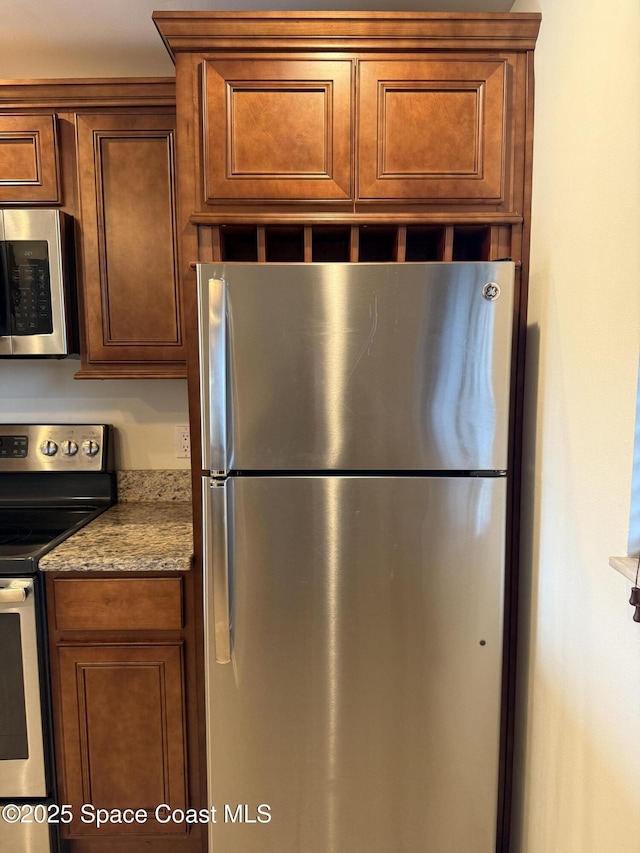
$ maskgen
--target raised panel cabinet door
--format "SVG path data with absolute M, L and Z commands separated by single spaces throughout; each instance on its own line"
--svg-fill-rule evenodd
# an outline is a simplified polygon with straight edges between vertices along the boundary
M 180 643 L 169 644 L 121 644 L 70 645 L 58 647 L 61 697 L 62 767 L 58 769 L 64 780 L 65 801 L 71 805 L 74 817 L 66 832 L 68 837 L 128 835 L 185 834 L 185 824 L 166 819 L 170 809 L 161 809 L 160 820 L 156 820 L 156 808 L 161 805 L 184 810 L 186 803 L 186 780 L 182 648 Z M 99 829 L 94 821 L 82 820 L 82 804 L 109 810 L 142 809 L 147 817 L 142 823 L 111 823 Z
M 351 84 L 353 63 L 349 61 L 294 60 L 207 60 L 204 64 L 204 125 L 203 153 L 205 202 L 251 200 L 349 200 L 352 194 L 351 179 Z
M 78 161 L 82 240 L 83 282 L 88 371 L 96 364 L 108 364 L 115 368 L 122 363 L 139 363 L 153 372 L 154 363 L 160 374 L 169 373 L 176 363 L 182 367 L 185 357 L 182 329 L 179 278 L 177 272 L 177 228 L 175 216 L 175 189 L 174 152 L 175 118 L 173 114 L 122 114 L 84 114 L 77 117 Z
M 56 148 L 57 140 L 55 116 L 51 114 L 6 114 L 0 116 L 0 204 L 59 203 L 60 199 Z
M 358 194 L 359 199 L 410 199 L 501 203 L 505 198 L 506 136 L 505 96 L 507 81 L 507 60 L 502 58 L 455 59 L 439 58 L 416 61 L 362 61 L 359 65 L 359 101 L 358 149 L 359 165 Z

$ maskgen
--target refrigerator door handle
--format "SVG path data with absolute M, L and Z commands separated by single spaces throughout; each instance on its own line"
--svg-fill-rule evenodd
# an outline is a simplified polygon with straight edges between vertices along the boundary
M 229 552 L 227 500 L 227 486 L 225 481 L 217 481 L 210 478 L 203 478 L 203 543 L 204 565 L 204 615 L 206 656 L 210 661 L 214 659 L 218 664 L 228 664 L 231 660 L 231 625 L 229 571 Z
M 207 278 L 202 268 L 198 265 L 198 295 L 201 415 L 202 455 L 202 469 L 214 473 L 227 473 L 227 368 L 226 364 L 227 336 L 227 292 L 226 283 L 223 279 Z

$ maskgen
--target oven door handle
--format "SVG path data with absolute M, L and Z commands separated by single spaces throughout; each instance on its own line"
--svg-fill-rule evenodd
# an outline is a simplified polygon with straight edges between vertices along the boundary
M 26 601 L 28 592 L 28 588 L 0 588 L 0 605 L 5 604 L 11 604 L 20 603 Z

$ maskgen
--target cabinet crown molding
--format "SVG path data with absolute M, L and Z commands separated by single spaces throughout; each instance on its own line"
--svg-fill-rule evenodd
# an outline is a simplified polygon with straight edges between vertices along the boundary
M 414 50 L 418 49 L 505 50 L 533 50 L 541 21 L 540 13 L 518 13 L 496 14 L 483 13 L 357 12 L 334 11 L 330 12 L 165 12 L 153 12 L 153 20 L 171 56 L 175 58 L 176 53 L 250 49 L 293 50 L 301 49 L 328 50 Z
M 154 106 L 164 106 L 175 107 L 175 79 L 170 77 L 155 77 L 153 78 L 90 78 L 40 79 L 8 79 L 0 80 L 0 109 L 22 109 L 45 108 L 57 111 L 89 108 L 94 109 L 110 106 L 131 106 L 135 107 Z

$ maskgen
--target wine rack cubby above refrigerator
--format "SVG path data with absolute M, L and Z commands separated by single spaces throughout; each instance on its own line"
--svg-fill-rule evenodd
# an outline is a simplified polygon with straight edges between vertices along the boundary
M 482 261 L 496 260 L 510 256 L 511 225 L 462 225 L 414 224 L 400 225 L 364 224 L 352 225 L 336 224 L 306 225 L 198 224 L 199 262 L 221 261 L 251 263 L 371 262 Z

